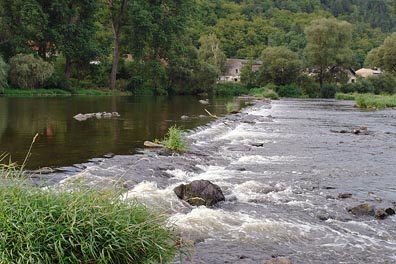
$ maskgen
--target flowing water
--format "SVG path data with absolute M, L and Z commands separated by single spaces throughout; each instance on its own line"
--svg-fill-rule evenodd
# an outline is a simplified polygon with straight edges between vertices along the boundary
M 145 151 L 132 156 L 118 156 L 85 164 L 75 173 L 59 172 L 55 174 L 41 175 L 60 183 L 81 177 L 95 185 L 113 183 L 120 184 L 129 190 L 124 198 L 135 197 L 152 207 L 169 213 L 168 222 L 176 226 L 186 243 L 194 244 L 189 257 L 183 259 L 183 263 L 261 263 L 273 257 L 287 257 L 295 264 L 318 263 L 332 264 L 339 263 L 396 263 L 396 216 L 390 216 L 381 221 L 371 216 L 353 216 L 346 209 L 362 203 L 368 203 L 380 208 L 394 207 L 396 200 L 396 110 L 370 111 L 361 111 L 353 107 L 353 102 L 309 100 L 282 100 L 269 103 L 260 102 L 238 114 L 225 117 L 190 131 L 186 137 L 191 146 L 187 154 L 177 154 L 164 151 Z M 179 200 L 173 192 L 174 186 L 198 179 L 207 179 L 220 186 L 227 200 L 211 208 L 203 207 L 193 207 Z M 337 196 L 344 193 L 351 193 L 351 197 L 343 199 Z M 356 134 L 350 132 L 363 126 L 362 133 Z M 181 263 L 177 258 L 173 263 Z

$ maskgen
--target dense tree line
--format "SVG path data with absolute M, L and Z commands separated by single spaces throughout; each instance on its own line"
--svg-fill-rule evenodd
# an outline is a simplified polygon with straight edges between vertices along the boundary
M 0 89 L 4 87 L 7 79 L 11 87 L 30 88 L 40 87 L 68 89 L 98 87 L 109 87 L 113 89 L 125 89 L 137 93 L 196 93 L 211 90 L 219 76 L 226 70 L 225 58 L 261 59 L 264 63 L 259 72 L 253 73 L 244 70 L 243 79 L 252 86 L 273 83 L 279 85 L 312 83 L 300 73 L 308 67 L 322 88 L 323 83 L 341 79 L 333 76 L 340 67 L 357 69 L 367 65 L 389 69 L 391 51 L 384 52 L 393 40 L 391 34 L 396 28 L 396 2 L 389 0 L 295 0 L 182 0 L 54 0 L 0 0 L 0 55 L 5 62 L 0 61 Z M 45 73 L 30 79 L 29 86 L 23 85 L 29 68 L 44 69 Z M 33 54 L 39 61 L 33 61 L 33 57 L 19 55 Z M 38 72 L 30 69 L 29 77 Z

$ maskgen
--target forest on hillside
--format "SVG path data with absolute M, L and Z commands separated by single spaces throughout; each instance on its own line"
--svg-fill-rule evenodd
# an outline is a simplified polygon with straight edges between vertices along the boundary
M 170 94 L 187 94 L 211 91 L 225 70 L 225 58 L 236 58 L 264 61 L 263 66 L 257 74 L 246 69 L 242 77 L 243 83 L 251 87 L 269 84 L 306 86 L 315 83 L 322 87 L 325 83 L 340 82 L 341 78 L 332 76 L 341 69 L 358 69 L 365 66 L 380 67 L 390 74 L 394 72 L 390 60 L 396 60 L 390 49 L 395 38 L 392 32 L 396 31 L 396 2 L 390 0 L 194 0 L 49 0 L 0 0 L 0 90 L 6 87 L 23 89 L 54 88 L 68 90 L 88 88 L 108 88 L 131 91 L 135 93 Z M 273 65 L 280 58 L 292 62 L 291 66 L 282 64 L 281 70 L 290 69 L 286 76 L 295 76 L 289 80 L 279 76 L 279 65 Z M 315 73 L 310 81 L 300 73 L 306 68 Z M 270 60 L 273 53 L 280 54 Z

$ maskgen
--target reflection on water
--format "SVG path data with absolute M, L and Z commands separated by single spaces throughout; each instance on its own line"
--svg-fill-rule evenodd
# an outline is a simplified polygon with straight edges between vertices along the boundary
M 143 140 L 152 140 L 156 138 L 162 138 L 166 133 L 169 126 L 176 124 L 188 129 L 204 124 L 211 120 L 209 117 L 203 117 L 198 115 L 205 115 L 205 108 L 214 114 L 220 115 L 225 113 L 227 99 L 211 99 L 209 105 L 203 105 L 198 102 L 200 97 L 76 97 L 54 98 L 0 98 L 0 153 L 8 152 L 12 156 L 12 160 L 20 163 L 24 159 L 35 133 L 40 134 L 34 144 L 32 153 L 27 168 L 35 168 L 47 166 L 61 166 L 84 162 L 91 158 L 100 157 L 107 153 L 122 154 L 132 154 L 136 152 L 136 148 L 141 148 Z M 91 119 L 81 122 L 74 120 L 73 116 L 79 113 L 106 112 L 112 112 L 116 111 L 122 116 L 116 119 Z M 186 115 L 190 118 L 184 120 L 180 119 L 182 115 Z

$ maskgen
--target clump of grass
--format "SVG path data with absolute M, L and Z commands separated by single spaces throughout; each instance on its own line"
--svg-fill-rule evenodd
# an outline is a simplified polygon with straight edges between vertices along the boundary
M 166 263 L 172 260 L 176 252 L 176 246 L 177 238 L 174 232 L 165 225 L 165 217 L 154 213 L 135 201 L 131 202 L 120 199 L 120 192 L 113 190 L 100 191 L 90 188 L 75 188 L 71 190 L 40 189 L 32 186 L 25 181 L 16 178 L 3 181 L 0 187 L 0 253 L 0 263 L 135 263 Z
M 357 96 L 356 96 L 355 100 L 358 107 L 363 108 L 372 108 L 381 109 L 385 108 L 396 107 L 396 95 L 383 95 L 365 94 L 361 94 Z
M 279 95 L 272 89 L 270 89 L 266 87 L 262 87 L 260 88 L 255 88 L 250 90 L 249 94 L 250 94 L 258 98 L 268 98 L 274 100 L 279 100 Z
M 228 102 L 226 106 L 227 112 L 230 113 L 234 111 L 235 110 L 235 106 L 233 102 Z
M 0 154 L 0 178 L 5 179 L 16 178 L 20 178 L 24 176 L 24 173 L 17 164 L 17 163 L 11 161 L 11 159 L 7 153 L 2 153 L 4 154 Z
M 356 93 L 336 93 L 335 98 L 338 100 L 355 100 L 355 99 L 357 95 Z
M 162 142 L 165 147 L 172 150 L 181 151 L 185 151 L 187 148 L 187 143 L 184 141 L 183 136 L 184 131 L 180 128 L 175 125 L 169 128 L 167 133 L 163 141 Z

